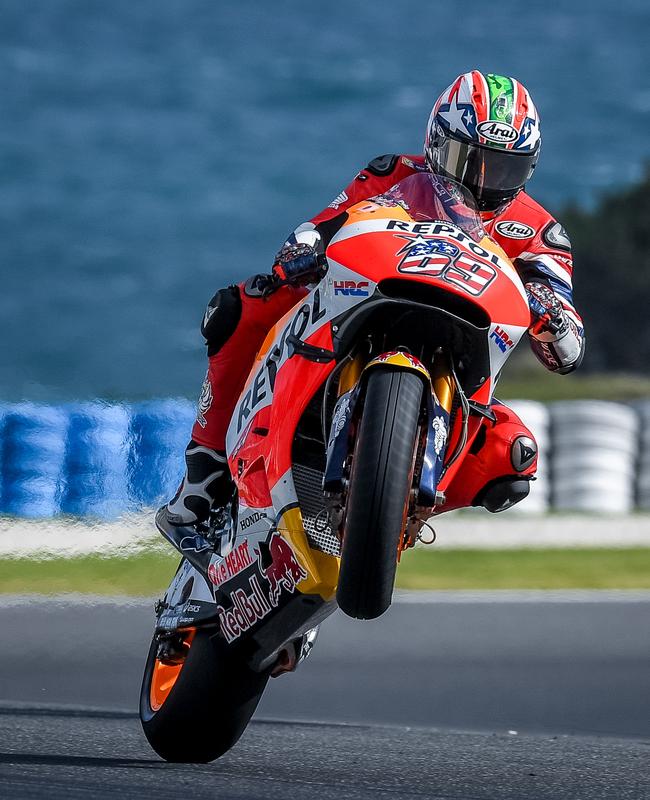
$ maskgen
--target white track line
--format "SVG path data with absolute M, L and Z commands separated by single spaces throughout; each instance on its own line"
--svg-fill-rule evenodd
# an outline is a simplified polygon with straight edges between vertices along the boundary
M 393 599 L 393 604 L 436 604 L 440 605 L 455 604 L 532 604 L 565 603 L 578 604 L 613 603 L 650 603 L 650 590 L 566 590 L 442 590 L 420 591 L 396 590 Z M 41 606 L 56 607 L 92 606 L 143 609 L 150 609 L 153 617 L 154 598 L 145 597 L 109 596 L 75 593 L 59 595 L 0 595 L 0 610 L 12 608 Z
M 564 589 L 560 590 L 450 590 L 412 591 L 397 590 L 393 598 L 393 603 L 402 604 L 451 604 L 544 603 L 570 603 L 574 604 L 597 603 L 650 603 L 650 590 L 604 590 Z

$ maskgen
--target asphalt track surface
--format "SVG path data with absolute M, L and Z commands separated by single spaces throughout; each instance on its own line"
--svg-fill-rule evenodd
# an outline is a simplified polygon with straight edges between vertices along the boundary
M 438 798 L 442 799 L 533 798 L 650 798 L 650 595 L 533 601 L 518 595 L 479 599 L 451 594 L 434 597 L 434 602 L 398 603 L 379 621 L 360 623 L 337 615 L 325 624 L 313 655 L 296 673 L 272 681 L 254 721 L 236 748 L 213 765 L 166 765 L 148 748 L 135 713 L 142 665 L 151 630 L 151 604 L 65 603 L 0 599 L 0 623 L 6 648 L 0 661 L 0 798 L 180 798 Z

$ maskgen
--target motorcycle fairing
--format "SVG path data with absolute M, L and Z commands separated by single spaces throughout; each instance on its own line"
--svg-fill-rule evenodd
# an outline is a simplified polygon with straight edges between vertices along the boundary
M 327 252 L 329 260 L 356 270 L 360 275 L 371 276 L 381 292 L 382 281 L 396 278 L 442 288 L 448 292 L 476 304 L 488 315 L 490 328 L 488 343 L 491 376 L 497 375 L 512 351 L 530 325 L 530 313 L 523 285 L 512 263 L 501 248 L 486 235 L 477 243 L 459 228 L 447 221 L 414 222 L 405 209 L 361 203 L 348 210 L 348 219 L 333 238 Z M 447 264 L 430 272 L 425 268 L 412 272 L 399 272 L 399 266 L 404 256 L 404 236 L 411 236 L 416 244 L 418 239 L 436 245 L 454 245 L 460 250 L 468 248 L 478 268 L 485 266 L 495 270 L 494 278 L 476 295 L 463 286 L 462 274 L 470 281 L 471 269 L 456 270 L 453 281 L 445 279 Z M 491 384 L 485 391 L 491 391 Z
M 251 652 L 250 664 L 260 669 L 289 641 L 313 627 L 315 618 L 328 615 L 336 607 L 331 599 L 327 603 L 321 596 L 309 594 L 318 570 L 317 559 L 305 559 L 304 551 L 298 556 L 296 544 L 290 543 L 288 534 L 294 534 L 298 521 L 289 517 L 297 509 L 286 509 L 275 525 L 273 506 L 261 511 L 240 506 L 239 534 L 234 548 L 224 556 L 213 552 L 207 569 L 198 569 L 184 558 L 163 600 L 164 606 L 157 620 L 157 630 L 163 632 L 198 625 L 212 624 L 218 626 L 225 639 L 232 644 L 247 641 Z M 224 565 L 239 549 L 245 551 L 246 557 L 239 560 L 233 568 L 224 569 Z M 336 582 L 337 569 L 328 577 Z
M 228 429 L 226 445 L 230 466 L 239 488 L 239 518 L 255 513 L 263 515 L 247 530 L 238 529 L 234 547 L 246 540 L 248 552 L 258 557 L 217 587 L 191 566 L 183 566 L 183 578 L 174 581 L 167 596 L 171 610 L 166 620 L 211 619 L 220 625 L 222 633 L 230 642 L 247 642 L 253 648 L 251 657 L 260 665 L 266 662 L 288 637 L 314 626 L 315 620 L 332 612 L 338 575 L 338 555 L 312 547 L 308 541 L 292 468 L 292 444 L 297 427 L 308 405 L 335 368 L 347 343 L 342 331 L 357 311 L 404 302 L 382 296 L 382 282 L 397 279 L 418 289 L 427 283 L 476 306 L 477 314 L 489 317 L 489 326 L 473 326 L 475 336 L 482 335 L 490 367 L 472 398 L 487 405 L 490 401 L 492 381 L 527 326 L 530 318 L 525 295 L 515 270 L 497 245 L 486 238 L 469 245 L 453 226 L 433 228 L 445 222 L 416 223 L 401 207 L 384 207 L 366 203 L 349 210 L 348 219 L 327 249 L 328 274 L 272 328 L 261 348 Z M 410 275 L 398 269 L 405 245 L 404 234 L 456 242 L 497 270 L 479 297 L 440 276 Z M 440 470 L 440 453 L 436 453 L 435 431 L 428 431 L 430 490 Z M 269 580 L 261 551 L 273 540 L 282 564 Z M 451 483 L 462 459 L 442 476 L 439 489 Z M 448 452 L 458 438 L 458 414 L 445 446 Z M 468 442 L 473 440 L 483 419 L 470 418 Z M 213 555 L 210 566 L 220 571 L 227 554 Z M 445 416 L 433 405 L 428 416 Z M 183 597 L 192 578 L 189 601 Z M 451 322 L 455 314 L 439 309 Z M 413 302 L 411 306 L 426 310 L 426 304 Z
M 275 393 L 275 382 L 285 364 L 297 355 L 286 342 L 289 337 L 294 337 L 300 341 L 331 351 L 332 343 L 329 329 L 331 321 L 371 295 L 375 288 L 375 282 L 341 265 L 330 264 L 328 274 L 295 306 L 274 325 L 263 342 L 230 423 L 226 438 L 226 449 L 229 456 L 239 448 L 250 423 L 259 412 L 272 404 Z M 364 283 L 363 294 L 353 293 L 349 284 L 357 284 Z

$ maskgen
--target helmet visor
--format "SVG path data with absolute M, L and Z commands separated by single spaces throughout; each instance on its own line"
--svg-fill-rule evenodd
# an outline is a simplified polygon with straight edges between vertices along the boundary
M 530 176 L 537 160 L 538 151 L 526 152 L 499 149 L 454 139 L 447 136 L 440 143 L 437 149 L 438 167 L 442 173 L 464 185 L 472 192 L 480 208 L 496 207 L 500 203 L 512 197 L 523 187 Z

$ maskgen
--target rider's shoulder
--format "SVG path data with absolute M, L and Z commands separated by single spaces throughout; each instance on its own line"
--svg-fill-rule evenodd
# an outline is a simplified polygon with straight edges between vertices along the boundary
M 551 215 L 549 211 L 525 192 L 521 191 L 514 199 L 500 217 L 505 218 L 509 216 L 513 217 L 534 227 L 540 228 L 551 222 L 556 222 L 555 218 Z
M 545 208 L 524 192 L 521 192 L 515 199 L 510 207 L 515 207 L 515 212 L 522 222 L 528 224 L 535 232 L 530 236 L 538 241 L 540 247 L 555 251 L 571 251 L 571 243 L 567 232 L 563 225 Z
M 371 160 L 364 169 L 359 172 L 357 178 L 364 180 L 371 176 L 378 178 L 390 178 L 394 180 L 398 180 L 420 171 L 426 171 L 427 169 L 423 156 L 419 155 L 399 154 L 385 154 L 376 157 Z
M 559 249 L 570 250 L 570 241 L 563 227 L 550 212 L 526 193 L 522 191 L 493 222 L 491 234 L 496 236 L 503 245 L 508 244 L 508 250 L 523 250 L 530 249 L 530 245 L 535 245 L 535 249 L 545 248 L 554 250 Z

